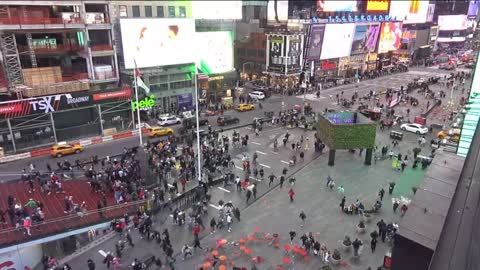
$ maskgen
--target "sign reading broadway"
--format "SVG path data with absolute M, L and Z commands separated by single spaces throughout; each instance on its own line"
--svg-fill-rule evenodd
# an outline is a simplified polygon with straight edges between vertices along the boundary
M 115 101 L 130 100 L 132 91 L 129 87 L 125 87 L 116 91 L 97 93 L 98 94 L 80 93 L 75 93 L 61 94 L 39 97 L 17 100 L 12 101 L 0 102 L 0 119 L 20 117 L 37 114 L 42 114 L 87 106 L 101 103 L 105 103 Z

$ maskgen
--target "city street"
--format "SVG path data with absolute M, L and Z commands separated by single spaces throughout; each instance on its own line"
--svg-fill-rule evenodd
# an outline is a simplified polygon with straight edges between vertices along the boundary
M 343 185 L 348 204 L 359 198 L 368 208 L 374 203 L 380 188 L 388 189 L 388 183 L 396 181 L 397 185 L 392 197 L 386 196 L 383 209 L 367 227 L 367 232 L 373 231 L 378 220 L 382 218 L 386 221 L 399 222 L 400 216 L 392 212 L 392 198 L 411 198 L 413 194 L 411 188 L 419 185 L 424 175 L 424 170 L 408 167 L 403 173 L 393 170 L 388 159 L 369 166 L 363 165 L 363 157 L 343 151 L 338 152 L 335 167 L 327 167 L 327 154 L 319 155 L 310 150 L 304 161 L 293 167 L 287 166 L 293 151 L 280 145 L 278 152 L 273 151 L 273 142 L 276 138 L 280 143 L 287 130 L 283 127 L 267 127 L 257 138 L 249 126 L 236 130 L 242 135 L 247 134 L 251 137 L 247 149 L 231 149 L 231 155 L 236 166 L 235 175 L 243 175 L 242 160 L 243 155 L 250 157 L 256 152 L 259 160 L 259 166 L 265 170 L 265 175 L 273 174 L 279 176 L 283 168 L 288 168 L 288 176 L 295 174 L 298 183 L 294 186 L 296 194 L 295 203 L 289 204 L 287 189 L 269 188 L 267 179 L 259 182 L 257 200 L 247 204 L 244 192 L 236 190 L 235 186 L 217 186 L 210 189 L 212 198 L 209 204 L 209 215 L 203 218 L 203 222 L 207 228 L 211 217 L 218 218 L 219 200 L 230 201 L 242 211 L 242 222 L 234 222 L 232 234 L 223 231 L 210 235 L 208 229 L 200 232 L 203 247 L 214 245 L 215 241 L 223 238 L 234 241 L 253 233 L 254 228 L 260 228 L 261 232 L 282 234 L 282 246 L 286 242 L 287 232 L 292 229 L 296 230 L 298 235 L 302 232 L 313 232 L 329 249 L 340 248 L 338 243 L 346 234 L 352 238 L 356 237 L 355 228 L 358 218 L 342 214 L 338 207 L 341 197 L 335 190 L 331 191 L 325 187 L 325 179 L 329 174 L 338 185 Z M 351 95 L 356 88 L 360 96 L 372 90 L 403 85 L 418 76 L 431 76 L 440 74 L 432 69 L 425 69 L 421 71 L 416 70 L 384 77 L 354 85 L 341 86 L 323 91 L 320 100 L 308 95 L 316 112 L 326 107 L 341 110 L 339 106 L 324 95 L 335 95 L 344 91 L 344 95 Z M 168 214 L 163 213 L 156 217 L 155 230 L 161 231 L 166 228 L 170 230 L 174 252 L 178 255 L 184 244 L 192 245 L 193 237 L 188 228 L 175 226 Z M 368 233 L 358 237 L 364 241 L 364 250 L 359 262 L 351 259 L 351 255 L 345 253 L 342 259 L 353 269 L 363 269 L 367 266 L 378 266 L 389 248 L 388 244 L 379 243 L 374 256 L 370 256 Z M 100 250 L 113 252 L 115 243 L 119 239 L 115 237 L 77 256 L 68 262 L 76 269 L 85 264 L 86 259 L 93 258 L 102 269 Z M 124 253 L 123 261 L 129 263 L 135 258 L 141 258 L 148 254 L 164 257 L 157 244 L 140 239 L 138 234 L 134 233 L 134 242 L 140 242 L 143 248 L 133 248 Z M 260 244 L 254 244 L 255 255 L 268 259 L 266 264 L 272 265 L 281 264 L 282 252 L 271 248 L 262 248 Z M 396 151 L 411 156 L 412 150 L 417 144 L 418 135 L 404 131 L 404 137 Z M 183 263 L 177 255 L 177 267 L 181 269 L 194 269 L 201 265 L 205 254 L 199 254 Z M 264 110 L 278 110 L 284 97 L 272 96 L 264 102 Z M 297 128 L 289 130 L 291 141 L 297 141 L 302 135 L 306 138 L 313 138 L 313 132 Z M 388 131 L 381 132 L 378 128 L 376 144 L 378 148 L 391 144 Z M 263 114 L 260 110 L 238 114 L 245 123 L 254 117 Z M 288 107 L 300 103 L 304 96 L 289 96 L 284 98 Z M 304 228 L 299 227 L 298 213 L 303 209 L 309 218 Z M 309 269 L 320 260 L 313 259 L 307 263 L 295 265 L 301 269 Z M 436 123 L 440 120 L 438 115 L 428 117 L 427 123 Z M 421 114 L 421 105 L 411 111 L 411 116 Z M 428 146 L 423 148 L 421 154 L 428 155 L 432 149 Z M 405 114 L 406 106 L 396 107 L 400 114 Z M 238 262 L 248 266 L 248 260 L 239 258 Z M 443 87 L 438 84 L 430 87 L 438 91 Z M 434 138 L 435 132 L 426 136 L 427 141 Z M 234 130 L 222 133 L 230 137 Z M 453 93 L 456 100 L 460 95 L 457 91 Z M 420 99 L 420 104 L 426 103 Z M 133 139 L 128 139 L 134 145 Z

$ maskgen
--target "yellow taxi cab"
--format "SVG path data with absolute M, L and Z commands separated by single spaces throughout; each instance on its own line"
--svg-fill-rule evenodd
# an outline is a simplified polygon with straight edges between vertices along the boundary
M 452 129 L 450 130 L 443 130 L 438 133 L 437 136 L 440 139 L 448 138 L 449 140 L 454 142 L 458 142 L 460 138 L 460 134 L 461 130 L 459 129 Z
M 155 137 L 169 135 L 173 134 L 173 132 L 174 132 L 172 128 L 164 127 L 152 127 L 149 131 L 149 137 Z
M 253 110 L 255 109 L 255 106 L 251 104 L 238 104 L 236 110 L 240 112 L 241 112 Z
M 77 154 L 83 151 L 84 149 L 85 148 L 78 143 L 74 144 L 68 144 L 65 142 L 60 142 L 60 143 L 53 145 L 51 151 L 51 155 L 54 157 L 62 157 L 62 156 L 76 153 Z

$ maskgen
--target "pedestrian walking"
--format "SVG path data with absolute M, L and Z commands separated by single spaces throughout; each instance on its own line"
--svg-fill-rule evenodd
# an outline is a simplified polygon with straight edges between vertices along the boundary
M 393 211 L 395 214 L 397 210 L 399 206 L 399 205 L 398 201 L 395 201 L 393 204 Z
M 340 185 L 337 189 L 339 193 L 343 195 L 345 190 L 344 189 L 343 185 Z
M 215 229 L 217 225 L 217 223 L 214 217 L 213 216 L 210 222 L 210 224 L 211 232 L 209 233 L 213 234 L 215 231 Z
M 288 193 L 289 194 L 290 202 L 293 202 L 294 200 L 295 193 L 293 189 L 291 188 Z
M 280 188 L 283 188 L 283 184 L 285 180 L 285 176 L 283 174 L 280 178 Z
M 255 182 L 252 189 L 252 191 L 254 199 L 255 200 L 256 200 L 257 192 L 257 185 Z
M 343 210 L 345 206 L 346 198 L 344 195 L 343 197 L 340 204 L 341 210 Z
M 372 238 L 370 245 L 371 243 L 371 247 L 372 253 L 374 253 L 376 248 L 377 240 L 376 238 Z
M 381 188 L 378 194 L 379 197 L 382 202 L 383 200 L 383 199 L 385 191 L 383 188 Z
M 226 218 L 227 224 L 228 232 L 231 232 L 231 225 L 233 220 L 231 214 L 227 214 Z
M 273 172 L 269 175 L 268 179 L 269 177 L 269 182 L 268 186 L 270 187 L 273 183 L 273 182 L 276 177 L 273 173 Z
M 88 270 L 95 270 L 96 268 L 96 266 L 92 259 L 88 259 L 87 262 L 87 264 Z
M 389 195 L 392 195 L 395 185 L 395 184 L 396 183 L 392 182 L 390 183 L 389 184 Z
M 299 216 L 301 220 L 301 227 L 304 227 L 305 221 L 307 217 L 303 210 L 302 210 L 299 215 Z
M 203 249 L 200 244 L 200 240 L 198 234 L 194 234 L 194 249 L 195 251 L 197 247 L 201 249 Z
M 354 255 L 355 257 L 359 255 L 359 249 L 361 245 L 362 247 L 363 243 L 357 238 L 356 237 L 355 241 L 352 242 L 353 249 L 354 251 Z
M 293 241 L 296 235 L 296 232 L 293 230 L 292 229 L 289 233 L 290 238 L 291 242 L 292 244 L 293 242 Z
M 234 215 L 236 219 L 240 222 L 241 221 L 240 214 L 241 216 L 240 211 L 238 207 L 234 209 Z
M 248 204 L 252 194 L 252 191 L 248 189 L 247 188 L 246 197 L 246 203 Z
M 135 246 L 133 242 L 133 240 L 130 233 L 130 229 L 126 234 L 126 238 L 130 246 L 133 247 Z
M 385 242 L 386 234 L 387 230 L 386 227 L 387 227 L 385 222 L 384 222 L 382 218 L 377 224 L 379 231 L 380 237 L 381 235 L 382 242 Z

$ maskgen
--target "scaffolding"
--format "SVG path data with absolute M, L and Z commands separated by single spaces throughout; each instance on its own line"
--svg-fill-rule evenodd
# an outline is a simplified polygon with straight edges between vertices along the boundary
M 13 33 L 0 33 L 0 48 L 3 55 L 3 60 L 7 77 L 9 89 L 14 91 L 15 86 L 23 83 L 22 72 L 20 60 L 18 52 L 17 47 L 15 36 Z

